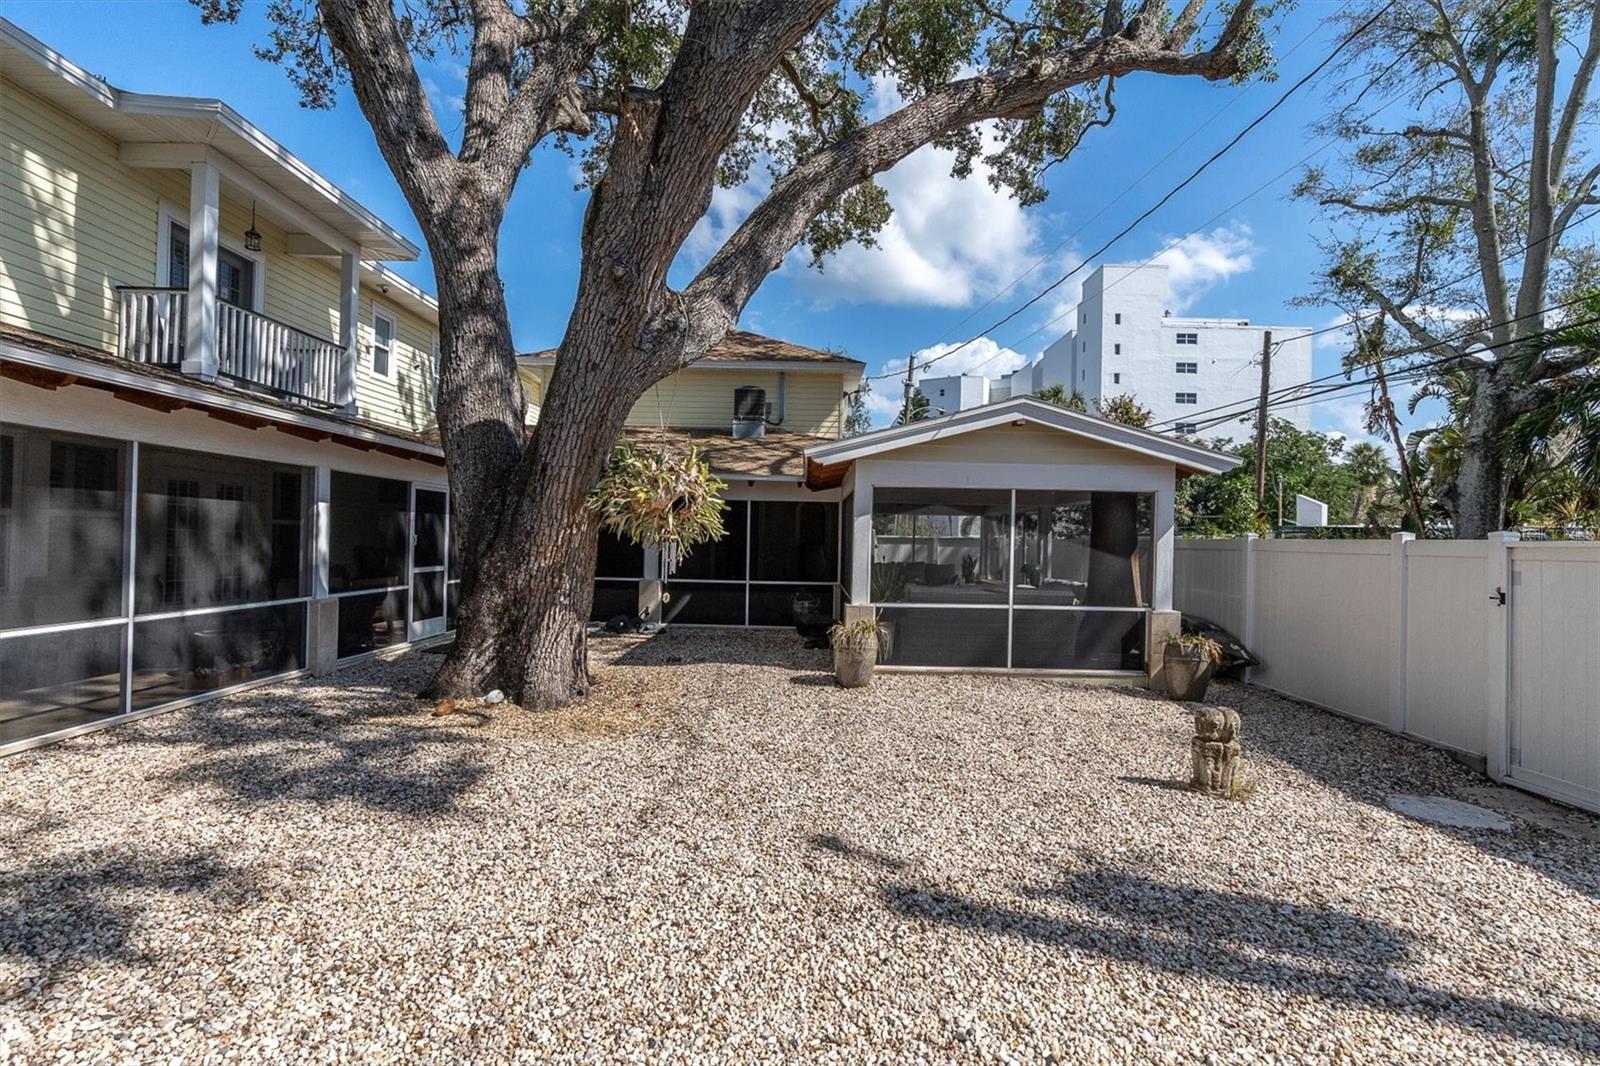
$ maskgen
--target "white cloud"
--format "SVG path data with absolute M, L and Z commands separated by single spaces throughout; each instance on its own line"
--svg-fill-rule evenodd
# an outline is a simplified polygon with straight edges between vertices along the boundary
M 987 337 L 981 337 L 957 351 L 958 342 L 940 343 L 916 350 L 914 354 L 918 370 L 914 378 L 919 382 L 929 377 L 942 377 L 968 373 L 995 378 L 1028 364 L 1032 359 L 1022 353 L 999 344 Z M 898 414 L 903 400 L 903 375 L 907 364 L 904 358 L 886 360 L 875 373 L 896 375 L 872 383 L 874 389 L 868 398 L 868 409 L 873 413 L 875 424 L 888 424 Z M 921 368 L 936 359 L 925 371 Z
M 1238 221 L 1203 233 L 1196 233 L 1184 238 L 1168 239 L 1153 261 L 1168 266 L 1174 310 L 1181 313 L 1191 307 L 1198 298 L 1211 288 L 1253 268 L 1253 257 L 1257 249 L 1249 226 Z
M 1318 401 L 1313 408 L 1313 428 L 1343 440 L 1346 446 L 1360 442 L 1372 443 L 1385 450 L 1386 454 L 1392 450 L 1392 445 L 1383 438 L 1369 433 L 1365 425 L 1364 398 L 1345 398 Z
M 753 175 L 750 181 L 730 188 L 714 187 L 710 208 L 698 221 L 685 242 L 684 253 L 689 261 L 699 265 L 708 261 L 766 195 L 770 186 Z

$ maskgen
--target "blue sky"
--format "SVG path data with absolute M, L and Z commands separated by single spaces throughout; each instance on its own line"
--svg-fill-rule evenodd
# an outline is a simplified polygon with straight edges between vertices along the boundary
M 1118 84 L 1116 121 L 1091 133 L 1073 156 L 1049 174 L 1050 199 L 1026 211 L 976 178 L 962 183 L 948 178 L 948 159 L 927 148 L 884 177 L 897 215 L 877 249 L 847 248 L 819 275 L 798 255 L 763 285 L 741 320 L 744 327 L 808 345 L 843 349 L 876 372 L 903 366 L 908 353 L 967 339 L 1055 279 L 1153 203 L 1323 57 L 1338 38 L 1319 22 L 1332 5 L 1314 0 L 1292 10 L 1277 28 L 1280 81 L 1240 87 L 1150 76 L 1129 77 Z M 204 26 L 187 0 L 6 0 L 5 16 L 112 84 L 136 91 L 219 97 L 421 244 L 416 225 L 347 89 L 331 112 L 304 111 L 282 70 L 253 58 L 251 45 L 265 38 L 264 4 L 251 0 L 237 26 Z M 1317 146 L 1307 128 L 1325 106 L 1324 84 L 1317 80 L 1161 210 L 1095 262 L 1141 262 L 1183 237 L 1166 255 L 1179 288 L 1174 299 L 1185 313 L 1247 317 L 1265 323 L 1325 326 L 1334 310 L 1289 308 L 1286 301 L 1309 290 L 1319 261 L 1312 240 L 1326 230 L 1309 205 L 1286 198 L 1296 170 L 1234 207 L 1235 202 Z M 501 256 L 517 345 L 527 351 L 559 341 L 576 283 L 578 234 L 586 193 L 575 190 L 572 161 L 555 152 L 541 152 L 519 182 L 502 233 Z M 1047 321 L 1071 306 L 1084 270 L 1028 312 L 941 364 L 946 372 L 980 363 L 992 375 L 1030 359 L 1062 332 Z M 746 188 L 720 193 L 674 275 L 685 278 L 756 195 Z M 456 123 L 447 110 L 462 89 L 462 63 L 446 54 L 422 71 L 447 131 Z M 1315 428 L 1359 434 L 1359 397 L 1317 404 Z M 1315 373 L 1335 371 L 1340 347 L 1330 342 L 1316 349 Z M 400 273 L 432 289 L 427 257 L 414 264 L 393 264 Z M 884 381 L 877 389 L 885 410 L 898 386 Z M 1045 264 L 1003 291 L 1040 258 Z

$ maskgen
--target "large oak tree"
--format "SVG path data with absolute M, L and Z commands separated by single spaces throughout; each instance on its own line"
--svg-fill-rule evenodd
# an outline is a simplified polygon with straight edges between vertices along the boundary
M 1441 501 L 1452 514 L 1457 537 L 1478 538 L 1505 526 L 1509 506 L 1536 475 L 1514 429 L 1564 409 L 1600 366 L 1595 350 L 1547 343 L 1551 328 L 1572 320 L 1578 294 L 1600 282 L 1600 248 L 1576 229 L 1600 204 L 1600 166 L 1591 144 L 1599 122 L 1592 83 L 1600 56 L 1600 2 L 1591 0 L 1371 0 L 1333 16 L 1342 29 L 1378 16 L 1378 23 L 1352 43 L 1343 102 L 1320 129 L 1344 142 L 1340 164 L 1312 168 L 1298 190 L 1325 208 L 1336 227 L 1321 295 L 1342 306 L 1368 307 L 1393 326 L 1385 356 L 1390 374 L 1421 366 L 1435 391 L 1460 388 L 1460 451 Z
M 1042 198 L 1041 175 L 1091 127 L 1110 120 L 1115 79 L 1141 72 L 1215 80 L 1241 78 L 1265 66 L 1267 46 L 1254 0 L 1125 3 L 1121 0 L 713 0 L 273 0 L 271 40 L 259 54 L 284 65 L 310 105 L 328 106 L 346 79 L 426 239 L 439 289 L 442 353 L 438 415 L 458 517 L 464 589 L 456 644 L 433 683 L 438 694 L 475 694 L 497 686 L 527 707 L 561 706 L 586 692 L 585 624 L 590 606 L 596 526 L 584 504 L 639 395 L 722 340 L 762 281 L 802 241 L 819 259 L 851 240 L 869 240 L 890 213 L 875 176 L 930 142 L 954 148 L 962 177 L 979 157 L 1027 203 Z M 519 175 L 545 141 L 581 153 L 591 189 L 581 234 L 577 290 L 535 431 L 527 432 L 500 269 L 499 229 Z M 773 180 L 764 198 L 684 287 L 669 288 L 668 272 L 718 186 L 743 181 L 752 166 L 768 166 Z M 449 142 L 418 74 L 417 60 L 453 48 L 468 59 L 459 144 Z M 892 83 L 903 103 L 888 115 L 870 117 L 864 102 L 877 78 Z M 208 20 L 237 18 L 241 0 L 196 0 Z M 975 126 L 995 119 L 990 138 Z

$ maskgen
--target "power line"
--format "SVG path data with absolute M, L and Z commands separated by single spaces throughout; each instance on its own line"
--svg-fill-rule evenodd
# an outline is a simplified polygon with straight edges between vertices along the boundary
M 1004 287 L 947 329 L 934 343 L 941 343 L 967 323 L 1003 297 L 1063 248 L 1070 243 L 1094 222 L 1122 200 L 1183 148 L 1256 87 L 1252 85 L 1240 89 L 1202 123 L 1191 130 L 1185 138 L 1170 148 L 1166 154 L 1156 161 L 1068 235 L 1054 245 Z M 1317 34 L 1319 27 L 1314 28 L 1282 55 L 1281 60 L 1286 60 Z
M 1380 359 L 1374 361 L 1371 365 L 1393 362 L 1398 359 L 1409 359 L 1420 352 L 1426 352 L 1474 334 L 1484 330 L 1492 330 L 1529 319 L 1538 319 L 1539 315 L 1545 315 L 1553 311 L 1559 311 L 1585 302 L 1588 296 L 1574 296 L 1574 298 L 1559 304 L 1510 319 L 1505 322 L 1491 322 L 1481 327 L 1467 327 L 1457 333 L 1421 347 L 1413 347 L 1402 352 L 1397 352 L 1393 355 L 1385 355 Z M 1283 386 L 1278 386 L 1271 395 L 1281 395 L 1299 391 L 1307 386 L 1313 386 L 1321 381 L 1331 381 L 1335 378 L 1349 378 L 1349 370 L 1337 370 L 1330 374 Z M 1210 415 L 1211 411 L 1221 411 L 1234 407 L 1246 400 L 1232 400 L 1198 411 L 1190 411 L 1190 415 Z M 1310 333 L 1302 333 L 1274 344 L 1274 349 L 1299 339 L 1309 338 Z M 1190 418 L 1164 418 L 1154 426 L 1165 426 L 1169 423 L 1187 423 Z M 1450 362 L 1455 359 L 1454 355 L 1446 355 L 1445 359 L 1436 362 Z M 1249 401 L 1254 406 L 1254 400 Z
M 1371 385 L 1377 381 L 1376 374 L 1352 379 L 1304 392 L 1306 383 L 1291 387 L 1292 393 L 1268 402 L 1268 407 L 1282 409 L 1298 406 L 1329 394 Z M 1559 333 L 1568 329 L 1600 323 L 1600 315 L 1542 330 L 1514 340 L 1486 346 L 1467 354 L 1492 351 Z M 1390 380 L 1401 383 L 1421 378 L 1438 366 L 1461 361 L 1461 355 L 1450 355 L 1399 369 Z M 1229 411 L 1196 424 L 1197 429 L 1213 427 L 1248 414 L 1254 400 L 1246 407 Z M 1440 342 L 1405 354 L 1407 357 L 1449 342 Z M 1152 429 L 1178 420 L 1164 420 L 1147 428 Z
M 1310 71 L 1295 82 L 1271 104 L 1185 178 L 1163 195 L 1160 199 L 1073 268 L 987 328 L 946 352 L 926 361 L 924 367 L 956 353 L 1020 315 L 1068 280 L 1086 265 L 1114 245 L 1169 202 L 1281 107 L 1288 99 L 1325 69 L 1358 37 L 1383 17 L 1397 0 L 1390 0 L 1382 8 L 1348 35 Z M 894 375 L 878 375 L 874 380 Z
M 1528 314 L 1503 321 L 1466 327 L 1454 334 L 1440 339 L 1428 345 L 1412 348 L 1380 358 L 1370 365 L 1379 365 L 1413 356 L 1471 336 L 1475 333 L 1510 325 L 1582 303 L 1589 299 L 1586 294 Z M 1271 395 L 1276 396 L 1300 391 L 1309 386 L 1339 378 L 1348 378 L 1349 371 L 1342 370 L 1272 390 Z M 1233 401 L 1191 413 L 1186 417 L 1165 419 L 1153 424 L 1152 428 L 1173 424 L 1180 421 L 1189 422 L 1192 416 L 1230 409 L 1243 402 L 1253 407 L 1256 401 Z M 1304 339 L 1314 335 L 1308 331 L 1273 345 L 1275 349 L 1292 340 Z M 1454 361 L 1459 356 L 1448 356 L 1422 365 L 1429 366 Z M 1555 330 L 1569 328 L 1565 324 Z M 1487 348 L 1474 351 L 1493 350 Z

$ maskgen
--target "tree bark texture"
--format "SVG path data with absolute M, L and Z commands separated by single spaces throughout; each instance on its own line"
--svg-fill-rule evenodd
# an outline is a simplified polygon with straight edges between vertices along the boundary
M 543 136 L 556 131 L 587 133 L 595 94 L 580 82 L 599 40 L 585 22 L 589 8 L 571 4 L 563 16 L 519 16 L 501 0 L 473 0 L 474 41 L 468 70 L 463 145 L 452 154 L 439 130 L 389 0 L 318 0 L 323 27 L 349 67 L 357 99 L 424 230 L 439 282 L 442 356 L 439 420 L 456 512 L 463 585 L 455 646 L 432 683 L 431 695 L 471 697 L 497 687 L 526 708 L 558 707 L 588 693 L 585 632 L 592 596 L 596 528 L 587 500 L 635 402 L 650 386 L 697 359 L 726 335 L 761 281 L 802 238 L 807 222 L 845 192 L 937 137 L 989 118 L 1035 114 L 1055 92 L 1139 69 L 1222 80 L 1241 69 L 1235 46 L 1252 4 L 1240 2 L 1212 49 L 1184 51 L 1196 28 L 1198 0 L 1166 28 L 1148 0 L 1120 31 L 945 86 L 805 157 L 681 293 L 668 289 L 666 273 L 710 203 L 719 165 L 757 92 L 837 0 L 766 0 L 692 5 L 672 64 L 658 87 L 614 94 L 597 106 L 615 121 L 603 177 L 592 190 L 583 225 L 578 289 L 534 431 L 528 432 L 498 261 L 498 228 L 520 168 Z M 531 41 L 540 61 L 515 87 L 510 67 L 518 46 Z

